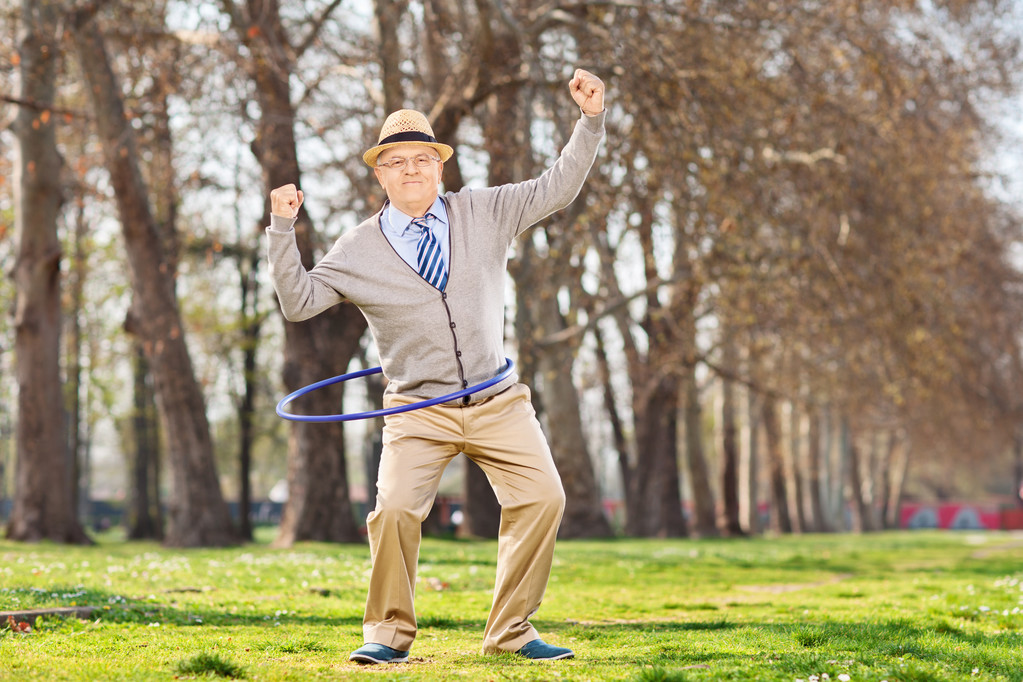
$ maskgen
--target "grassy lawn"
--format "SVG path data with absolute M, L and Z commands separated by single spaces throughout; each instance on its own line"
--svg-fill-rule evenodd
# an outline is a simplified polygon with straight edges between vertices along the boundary
M 417 599 L 420 630 L 407 665 L 361 667 L 346 658 L 361 642 L 361 620 L 369 567 L 367 546 L 306 544 L 285 550 L 270 548 L 265 541 L 237 548 L 171 551 L 151 543 L 125 543 L 112 536 L 89 548 L 0 542 L 0 612 L 86 605 L 97 607 L 88 620 L 47 616 L 27 621 L 32 630 L 0 629 L 0 680 L 148 680 L 242 678 L 249 680 L 347 679 L 370 676 L 384 680 L 799 680 L 838 681 L 1023 680 L 1023 536 L 1005 533 L 920 532 L 719 540 L 560 541 L 546 601 L 533 622 L 548 642 L 574 648 L 575 660 L 535 664 L 509 655 L 483 656 L 478 653 L 494 575 L 495 543 L 427 539 L 422 548 Z

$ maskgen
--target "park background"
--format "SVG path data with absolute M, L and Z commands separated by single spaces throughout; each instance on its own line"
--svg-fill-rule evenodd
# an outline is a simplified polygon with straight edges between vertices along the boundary
M 254 523 L 273 524 L 275 544 L 360 541 L 379 449 L 379 422 L 297 424 L 275 416 L 275 402 L 302 385 L 378 363 L 361 315 L 349 304 L 299 324 L 283 322 L 268 284 L 262 235 L 269 187 L 296 181 L 308 197 L 297 227 L 303 258 L 310 266 L 341 233 L 381 206 L 384 196 L 361 159 L 388 111 L 408 106 L 427 112 L 438 138 L 457 149 L 444 173 L 446 191 L 535 177 L 552 162 L 578 116 L 566 88 L 577 65 L 607 83 L 607 137 L 580 197 L 516 242 L 508 273 L 507 346 L 547 432 L 568 496 L 562 537 L 706 537 L 927 526 L 1019 528 L 1023 456 L 1020 116 L 1023 9 L 1016 2 L 793 0 L 765 2 L 412 0 L 2 1 L 0 8 L 0 514 L 9 540 L 82 543 L 111 523 L 171 547 L 226 546 L 252 539 Z M 499 512 L 482 472 L 462 459 L 452 466 L 427 532 L 492 539 Z M 312 413 L 352 412 L 379 406 L 381 383 L 368 379 L 308 396 L 301 407 Z

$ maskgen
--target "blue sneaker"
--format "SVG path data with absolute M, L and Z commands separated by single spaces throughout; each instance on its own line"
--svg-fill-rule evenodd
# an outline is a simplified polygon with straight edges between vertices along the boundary
M 525 645 L 515 653 L 532 660 L 549 661 L 573 658 L 574 654 L 572 650 L 547 644 L 541 639 L 535 639 Z
M 381 644 L 373 643 L 368 643 L 353 652 L 348 660 L 366 664 L 399 663 L 403 663 L 408 661 L 408 651 L 400 651 Z

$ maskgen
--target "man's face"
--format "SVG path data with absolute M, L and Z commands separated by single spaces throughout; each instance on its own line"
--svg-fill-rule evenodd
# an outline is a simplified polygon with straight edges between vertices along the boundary
M 428 209 L 437 197 L 443 166 L 442 162 L 433 160 L 438 158 L 437 150 L 425 145 L 401 145 L 386 150 L 377 158 L 376 176 L 391 202 L 398 208 L 411 215 L 415 216 Z M 396 168 L 388 168 L 385 164 L 396 160 L 406 160 L 405 164 Z M 417 166 L 414 160 L 424 156 L 429 157 L 429 163 L 422 167 Z

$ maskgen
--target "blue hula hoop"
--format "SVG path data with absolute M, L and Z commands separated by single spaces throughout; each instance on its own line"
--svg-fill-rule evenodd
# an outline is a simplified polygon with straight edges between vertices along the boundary
M 278 416 L 292 421 L 321 423 L 325 422 L 359 420 L 385 416 L 415 410 L 451 401 L 480 391 L 495 385 L 511 375 L 514 365 L 511 359 L 506 358 L 506 365 L 495 377 L 470 387 L 442 396 L 394 407 L 356 413 L 328 415 L 300 415 L 288 412 L 284 408 L 294 400 L 323 387 L 383 372 L 381 367 L 369 368 L 323 380 L 309 385 L 286 396 L 276 405 L 276 412 Z

